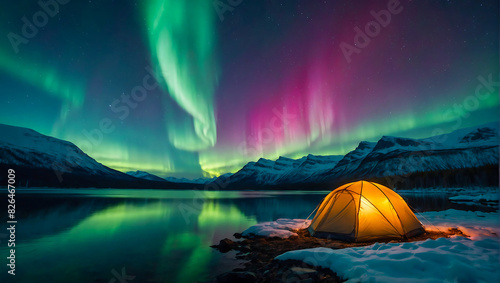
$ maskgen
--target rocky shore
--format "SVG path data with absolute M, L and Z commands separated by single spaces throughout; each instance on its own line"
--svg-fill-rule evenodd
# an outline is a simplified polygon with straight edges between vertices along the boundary
M 323 239 L 312 237 L 306 229 L 302 229 L 294 231 L 299 236 L 292 236 L 288 238 L 270 237 L 266 237 L 251 235 L 247 236 L 237 233 L 233 236 L 239 240 L 234 241 L 228 238 L 221 240 L 219 244 L 212 247 L 224 253 L 233 250 L 237 251 L 236 258 L 247 261 L 244 268 L 238 268 L 218 276 L 213 280 L 220 283 L 231 282 L 335 282 L 341 282 L 345 281 L 329 269 L 313 266 L 300 261 L 290 260 L 282 261 L 273 259 L 277 256 L 289 251 L 296 250 L 320 247 L 335 249 L 341 249 L 351 247 L 365 246 L 373 244 L 375 242 L 350 243 L 337 240 Z M 455 228 L 451 228 L 446 231 L 427 231 L 423 234 L 415 237 L 400 241 L 387 241 L 387 243 L 392 242 L 404 242 L 423 241 L 427 239 L 435 239 L 443 237 L 447 238 L 453 235 L 462 236 L 467 236 L 461 231 Z

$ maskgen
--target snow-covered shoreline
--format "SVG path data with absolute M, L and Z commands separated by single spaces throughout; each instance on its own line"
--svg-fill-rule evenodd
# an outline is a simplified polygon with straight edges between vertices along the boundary
M 376 243 L 370 246 L 341 249 L 317 248 L 293 251 L 285 253 L 277 257 L 278 260 L 300 260 L 308 264 L 330 269 L 342 278 L 348 279 L 348 282 L 498 282 L 500 275 L 498 260 L 500 245 L 498 238 L 485 238 L 475 241 L 462 237 L 440 238 L 436 240 L 429 239 L 425 241 L 401 243 Z
M 484 202 L 498 202 L 499 200 L 499 194 L 497 193 L 483 193 L 485 194 L 467 195 L 461 195 L 455 196 L 448 198 L 452 201 L 463 201 Z
M 410 190 L 404 189 L 406 190 L 402 190 L 394 189 L 399 194 L 425 193 L 439 193 L 462 194 L 470 194 L 493 193 L 499 193 L 499 187 L 485 187 L 477 186 L 468 188 L 464 187 L 444 188 L 445 187 L 422 188 L 415 188 Z
M 267 222 L 260 223 L 250 227 L 241 233 L 243 236 L 247 236 L 254 235 L 258 236 L 271 237 L 288 238 L 292 236 L 298 236 L 298 234 L 292 231 L 310 226 L 311 220 L 299 219 L 286 219 L 282 218 L 275 221 Z
M 277 260 L 299 260 L 311 265 L 327 268 L 351 282 L 389 282 L 393 281 L 416 282 L 424 281 L 429 282 L 498 282 L 500 278 L 499 260 L 500 252 L 500 213 L 495 212 L 465 211 L 451 209 L 443 211 L 419 213 L 417 216 L 428 230 L 445 230 L 449 228 L 457 228 L 471 237 L 464 237 L 456 236 L 448 238 L 430 239 L 424 241 L 379 243 L 363 247 L 355 247 L 342 249 L 320 248 L 303 249 L 287 252 L 276 257 Z M 244 230 L 243 235 L 253 234 L 258 236 L 288 238 L 295 235 L 294 230 L 307 227 L 310 222 L 303 219 L 279 219 L 275 221 L 261 223 Z

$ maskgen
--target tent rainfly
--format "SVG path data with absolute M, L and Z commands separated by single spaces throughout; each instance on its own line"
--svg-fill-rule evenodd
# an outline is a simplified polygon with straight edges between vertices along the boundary
M 391 239 L 402 239 L 418 235 L 424 232 L 423 226 L 399 194 L 384 186 L 376 183 L 365 181 L 359 181 L 343 185 L 329 193 L 322 201 L 308 229 L 311 235 L 324 238 L 331 238 L 355 242 L 361 242 Z

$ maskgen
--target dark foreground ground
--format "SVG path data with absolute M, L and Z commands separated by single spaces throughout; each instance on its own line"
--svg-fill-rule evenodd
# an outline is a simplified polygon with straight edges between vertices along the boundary
M 244 268 L 237 268 L 232 271 L 217 276 L 214 282 L 224 283 L 229 282 L 331 282 L 341 282 L 345 281 L 329 269 L 313 266 L 300 261 L 288 260 L 286 261 L 274 260 L 275 257 L 288 251 L 320 247 L 336 249 L 364 246 L 374 244 L 374 242 L 350 243 L 337 240 L 323 239 L 312 237 L 306 229 L 297 230 L 298 237 L 294 236 L 287 239 L 283 239 L 275 237 L 268 238 L 255 236 L 251 237 L 243 237 L 238 232 L 234 236 L 240 241 L 233 241 L 227 238 L 220 241 L 218 245 L 211 246 L 224 253 L 233 250 L 237 251 L 237 258 L 247 261 Z M 445 232 L 427 231 L 421 235 L 404 240 L 398 241 L 386 241 L 389 242 L 405 242 L 422 241 L 428 239 L 435 239 L 443 237 L 449 237 L 453 235 L 467 236 L 460 230 L 452 228 Z

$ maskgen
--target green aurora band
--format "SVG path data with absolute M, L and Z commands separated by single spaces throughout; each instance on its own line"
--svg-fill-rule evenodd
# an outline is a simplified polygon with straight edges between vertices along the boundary
M 210 148 L 215 145 L 217 134 L 214 113 L 214 93 L 217 83 L 217 67 L 215 57 L 216 34 L 215 30 L 214 13 L 211 0 L 180 1 L 176 0 L 149 0 L 146 5 L 147 31 L 151 50 L 152 60 L 156 67 L 162 74 L 166 88 L 171 97 L 185 112 L 178 115 L 169 115 L 170 109 L 166 110 L 167 129 L 170 141 L 175 147 L 183 150 L 194 151 Z
M 44 91 L 45 93 L 58 99 L 62 102 L 60 118 L 63 122 L 65 119 L 67 114 L 67 110 L 71 108 L 80 108 L 83 106 L 85 99 L 85 89 L 82 84 L 72 80 L 69 80 L 60 74 L 60 73 L 56 68 L 46 65 L 41 65 L 41 62 L 33 63 L 21 58 L 13 57 L 8 51 L 0 50 L 0 70 L 4 71 L 17 79 L 27 83 Z

